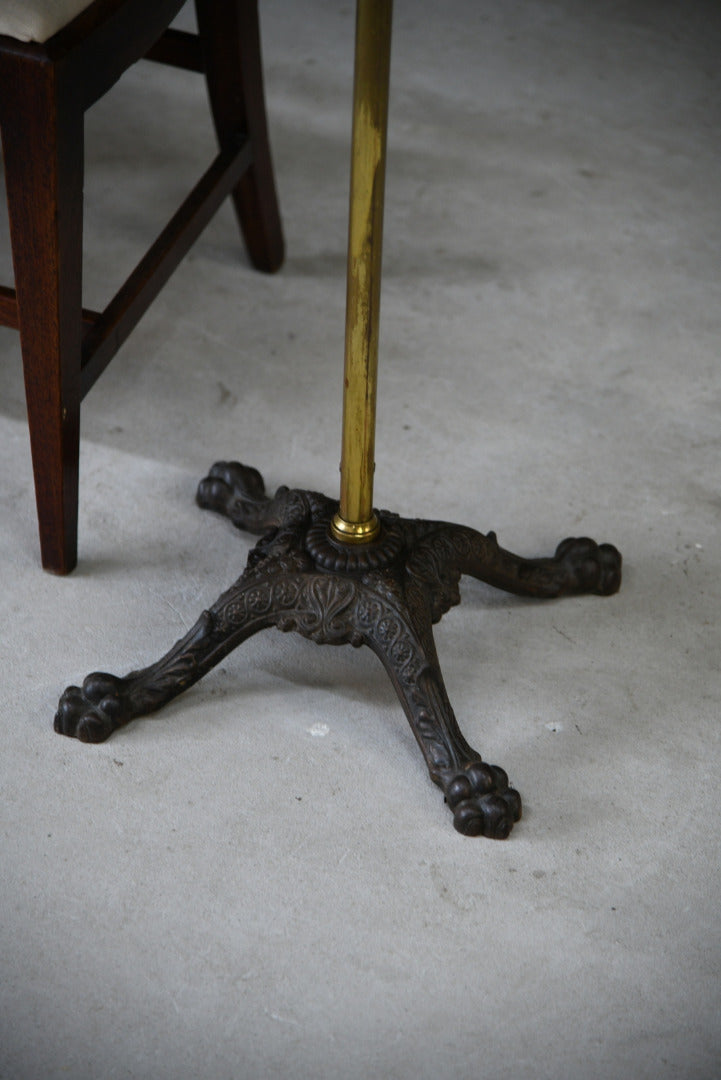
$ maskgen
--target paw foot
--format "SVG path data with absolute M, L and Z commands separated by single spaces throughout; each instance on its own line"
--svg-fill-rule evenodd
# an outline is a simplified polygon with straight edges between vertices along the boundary
M 214 510 L 228 515 L 231 508 L 237 507 L 247 502 L 254 505 L 266 500 L 265 486 L 261 475 L 256 469 L 244 466 L 237 462 L 217 462 L 210 470 L 208 476 L 201 481 L 197 490 L 196 501 L 201 508 Z
M 567 575 L 566 591 L 576 593 L 595 593 L 601 595 L 610 595 L 618 591 L 621 583 L 622 556 L 612 544 L 598 544 L 590 538 L 568 538 L 560 543 L 555 554 L 555 560 L 563 565 Z
M 61 697 L 54 721 L 55 731 L 85 742 L 98 743 L 106 740 L 112 732 L 132 718 L 123 695 L 123 679 L 104 673 L 93 673 L 84 680 L 82 688 L 75 686 L 68 687 Z
M 518 792 L 508 786 L 508 778 L 503 769 L 478 760 L 469 763 L 444 786 L 447 802 L 454 815 L 454 828 L 466 836 L 483 836 L 494 839 L 506 839 L 516 821 L 520 820 L 522 811 L 521 798 Z

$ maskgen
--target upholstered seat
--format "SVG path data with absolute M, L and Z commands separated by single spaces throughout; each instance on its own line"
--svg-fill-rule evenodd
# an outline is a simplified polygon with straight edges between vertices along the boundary
M 0 34 L 7 35 L 22 41 L 44 42 L 56 33 L 92 2 L 92 0 L 0 0 Z
M 169 27 L 185 0 L 0 0 L 0 123 L 16 287 L 0 286 L 0 323 L 20 330 L 43 567 L 66 574 L 76 563 L 80 403 L 224 199 L 232 197 L 250 258 L 256 268 L 272 273 L 283 261 L 283 241 L 267 136 L 256 0 L 195 0 L 198 35 Z M 82 307 L 82 211 L 85 111 L 112 87 L 130 65 L 144 57 L 204 73 L 220 152 L 104 311 L 91 312 Z

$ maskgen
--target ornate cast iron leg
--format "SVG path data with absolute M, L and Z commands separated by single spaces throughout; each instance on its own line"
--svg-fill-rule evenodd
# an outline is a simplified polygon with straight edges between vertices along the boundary
M 460 600 L 458 585 L 464 572 L 515 593 L 543 598 L 583 592 L 614 593 L 620 585 L 621 557 L 615 548 L 585 539 L 563 541 L 553 558 L 526 560 L 500 548 L 494 535 L 453 524 L 404 519 L 385 511 L 376 512 L 381 529 L 378 541 L 357 547 L 333 540 L 330 524 L 339 504 L 321 494 L 282 488 L 268 498 L 259 472 L 235 463 L 218 463 L 198 488 L 198 503 L 227 517 L 239 528 L 263 535 L 249 555 L 245 572 L 198 621 L 191 631 L 157 663 L 121 678 L 104 673 L 89 674 L 81 687 L 68 687 L 61 699 L 54 723 L 57 732 L 98 743 L 132 719 L 154 711 L 188 688 L 252 634 L 269 626 L 298 633 L 320 644 L 368 646 L 379 656 L 393 682 L 434 781 L 442 789 L 460 833 L 505 838 L 521 815 L 521 800 L 502 769 L 485 763 L 462 736 L 446 693 L 433 640 L 432 624 Z
M 431 778 L 443 791 L 454 818 L 454 828 L 466 835 L 483 835 L 498 839 L 507 837 L 513 825 L 521 817 L 521 800 L 519 794 L 508 786 L 508 777 L 501 768 L 484 763 L 478 753 L 465 740 L 459 728 L 445 689 L 432 635 L 429 596 L 406 580 L 407 606 L 400 603 L 381 615 L 367 636 L 367 642 L 381 659 L 395 687 L 427 764 Z

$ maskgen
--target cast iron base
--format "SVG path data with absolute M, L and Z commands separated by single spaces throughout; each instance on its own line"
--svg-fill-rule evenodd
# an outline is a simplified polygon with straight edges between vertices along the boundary
M 360 545 L 340 544 L 330 538 L 329 525 L 338 503 L 320 494 L 281 487 L 271 499 L 258 472 L 237 463 L 218 463 L 198 488 L 198 504 L 227 516 L 237 527 L 263 535 L 250 554 L 244 573 L 159 662 L 121 678 L 100 672 L 88 675 L 81 688 L 69 687 L 61 698 L 55 720 L 55 731 L 89 742 L 100 742 L 132 719 L 153 712 L 192 685 L 244 640 L 267 626 L 298 633 L 320 644 L 368 646 L 380 657 L 398 693 L 433 780 L 443 791 L 459 833 L 505 839 L 521 815 L 521 800 L 501 768 L 484 763 L 460 731 L 446 693 L 433 640 L 432 624 L 460 600 L 458 585 L 463 573 L 513 593 L 542 599 L 582 593 L 613 594 L 621 585 L 621 556 L 613 546 L 584 538 L 563 540 L 552 558 L 523 559 L 500 548 L 493 532 L 486 535 L 460 525 L 403 518 L 380 511 L 381 533 L 376 543 Z

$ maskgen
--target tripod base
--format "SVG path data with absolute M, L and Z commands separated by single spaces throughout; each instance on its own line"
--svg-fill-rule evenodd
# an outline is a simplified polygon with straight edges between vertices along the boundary
M 376 542 L 358 546 L 334 541 L 329 526 L 339 504 L 318 493 L 280 488 L 272 498 L 266 495 L 261 474 L 237 463 L 218 463 L 198 488 L 199 506 L 224 514 L 239 528 L 262 535 L 237 582 L 204 613 L 189 633 L 155 664 L 122 677 L 96 672 L 63 693 L 55 719 L 55 731 L 89 742 L 99 742 L 131 720 L 154 711 L 192 685 L 248 637 L 268 626 L 295 632 L 320 644 L 368 646 L 380 657 L 396 689 L 433 780 L 443 791 L 457 830 L 463 834 L 505 838 L 521 815 L 521 800 L 501 768 L 485 763 L 462 736 L 447 696 L 433 640 L 432 624 L 460 600 L 458 585 L 464 573 L 512 593 L 543 599 L 583 593 L 613 594 L 621 585 L 621 556 L 614 547 L 585 538 L 563 540 L 552 558 L 523 559 L 501 548 L 492 532 L 485 536 L 468 527 L 440 522 L 404 519 L 384 511 L 377 514 L 382 529 Z

